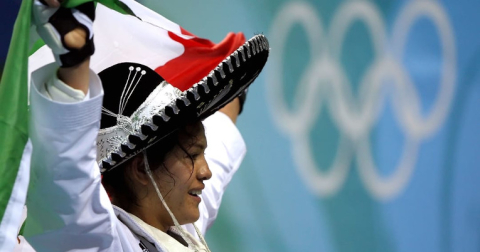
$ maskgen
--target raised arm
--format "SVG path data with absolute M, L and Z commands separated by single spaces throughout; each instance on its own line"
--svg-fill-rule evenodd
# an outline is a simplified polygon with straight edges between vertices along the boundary
M 33 147 L 31 163 L 31 179 L 27 203 L 29 211 L 24 233 L 27 239 L 37 251 L 100 251 L 111 250 L 114 237 L 114 222 L 116 218 L 107 196 L 100 183 L 100 173 L 96 161 L 96 151 L 95 142 L 99 126 L 103 92 L 98 76 L 89 69 L 89 54 L 83 54 L 83 58 L 78 54 L 86 45 L 91 32 L 83 26 L 79 26 L 70 31 L 58 26 L 60 22 L 50 22 L 58 9 L 48 8 L 36 0 L 34 6 L 37 11 L 34 15 L 39 33 L 53 51 L 58 64 L 51 64 L 41 68 L 32 74 L 31 100 L 31 120 L 30 135 Z M 46 35 L 49 29 L 57 29 L 58 34 L 64 34 L 64 39 L 59 41 Z M 45 0 L 52 6 L 51 1 Z

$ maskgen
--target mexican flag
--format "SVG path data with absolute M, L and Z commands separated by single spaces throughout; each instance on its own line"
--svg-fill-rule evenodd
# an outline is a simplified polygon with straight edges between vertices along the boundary
M 96 10 L 96 19 L 94 23 L 94 40 L 96 50 L 90 61 L 91 68 L 98 73 L 113 65 L 124 62 L 135 62 L 148 66 L 157 72 L 169 83 L 183 91 L 202 79 L 221 62 L 245 42 L 245 36 L 241 33 L 229 33 L 220 43 L 216 44 L 206 39 L 200 38 L 187 31 L 177 24 L 167 19 L 133 0 L 121 0 L 135 15 L 123 15 L 98 3 Z M 30 71 L 54 61 L 51 51 L 48 47 L 43 47 L 30 57 Z
M 243 34 L 229 33 L 223 41 L 217 44 L 193 35 L 178 25 L 132 0 L 97 0 L 96 19 L 94 23 L 94 39 L 96 50 L 91 59 L 91 68 L 97 73 L 113 65 L 123 62 L 136 62 L 152 68 L 171 84 L 182 90 L 186 89 L 203 78 L 230 54 L 245 42 Z M 16 22 L 0 88 L 0 215 L 0 251 L 11 251 L 16 241 L 16 236 L 21 220 L 22 211 L 28 187 L 31 146 L 28 142 L 28 77 L 31 72 L 54 61 L 51 50 L 46 46 L 41 47 L 28 57 L 31 49 L 29 43 L 31 0 L 24 0 Z M 73 7 L 88 0 L 69 0 L 64 2 L 68 7 Z M 37 41 L 36 45 L 42 44 Z

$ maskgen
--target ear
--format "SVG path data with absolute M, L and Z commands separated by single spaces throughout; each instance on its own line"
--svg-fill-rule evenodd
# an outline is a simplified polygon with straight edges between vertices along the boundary
M 144 186 L 149 184 L 150 181 L 148 176 L 145 170 L 144 161 L 143 155 L 139 154 L 139 155 L 135 156 L 132 161 L 130 166 L 127 168 L 128 172 L 127 172 L 129 177 L 130 176 L 135 183 L 140 184 Z

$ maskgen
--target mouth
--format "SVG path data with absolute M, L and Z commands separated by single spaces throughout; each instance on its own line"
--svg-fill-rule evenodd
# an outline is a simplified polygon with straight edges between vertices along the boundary
M 196 190 L 191 190 L 187 193 L 190 195 L 194 197 L 196 197 L 200 199 L 200 197 L 198 197 L 202 194 L 202 190 L 200 190 L 194 189 Z
M 200 196 L 202 192 L 202 190 L 194 189 L 195 190 L 190 190 L 188 193 L 198 205 L 200 203 L 202 199 L 201 200 Z

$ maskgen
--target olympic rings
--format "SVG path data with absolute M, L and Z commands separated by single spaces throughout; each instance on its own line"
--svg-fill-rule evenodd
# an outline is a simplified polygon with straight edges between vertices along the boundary
M 283 6 L 273 21 L 270 32 L 271 46 L 276 52 L 271 54 L 271 59 L 267 75 L 267 91 L 271 112 L 277 125 L 293 142 L 293 155 L 298 171 L 308 187 L 316 194 L 323 197 L 334 195 L 342 186 L 348 173 L 352 160 L 356 161 L 363 184 L 373 197 L 379 200 L 392 199 L 400 193 L 408 182 L 415 167 L 419 147 L 422 141 L 436 132 L 443 123 L 449 112 L 455 90 L 456 72 L 456 54 L 453 30 L 446 12 L 438 1 L 426 0 L 424 1 L 409 1 L 401 11 L 393 26 L 391 40 L 387 36 L 384 22 L 377 7 L 368 1 L 348 1 L 342 4 L 334 16 L 327 32 L 323 30 L 323 24 L 312 6 L 306 2 L 298 1 L 289 2 Z M 407 37 L 411 28 L 420 17 L 427 17 L 435 26 L 439 34 L 443 61 L 441 67 L 441 75 L 438 95 L 429 114 L 422 117 L 420 99 L 414 84 L 401 62 Z M 392 175 L 385 177 L 379 175 L 372 156 L 369 140 L 370 131 L 378 119 L 381 109 L 386 101 L 386 95 L 380 91 L 386 85 L 392 85 L 394 115 L 406 137 L 406 141 L 401 159 Z M 359 97 L 355 97 L 345 72 L 340 64 L 341 49 L 347 30 L 357 20 L 362 21 L 369 30 L 375 55 L 373 62 L 360 80 Z M 283 56 L 289 32 L 295 24 L 300 24 L 306 32 L 312 58 L 303 73 L 298 84 L 293 109 L 289 109 L 283 99 Z M 321 172 L 314 160 L 314 155 L 309 146 L 309 133 L 320 113 L 324 101 L 340 134 L 339 147 L 332 165 L 327 172 Z M 385 78 L 394 79 L 394 84 L 385 82 Z M 391 46 L 391 51 L 387 50 L 387 45 Z

